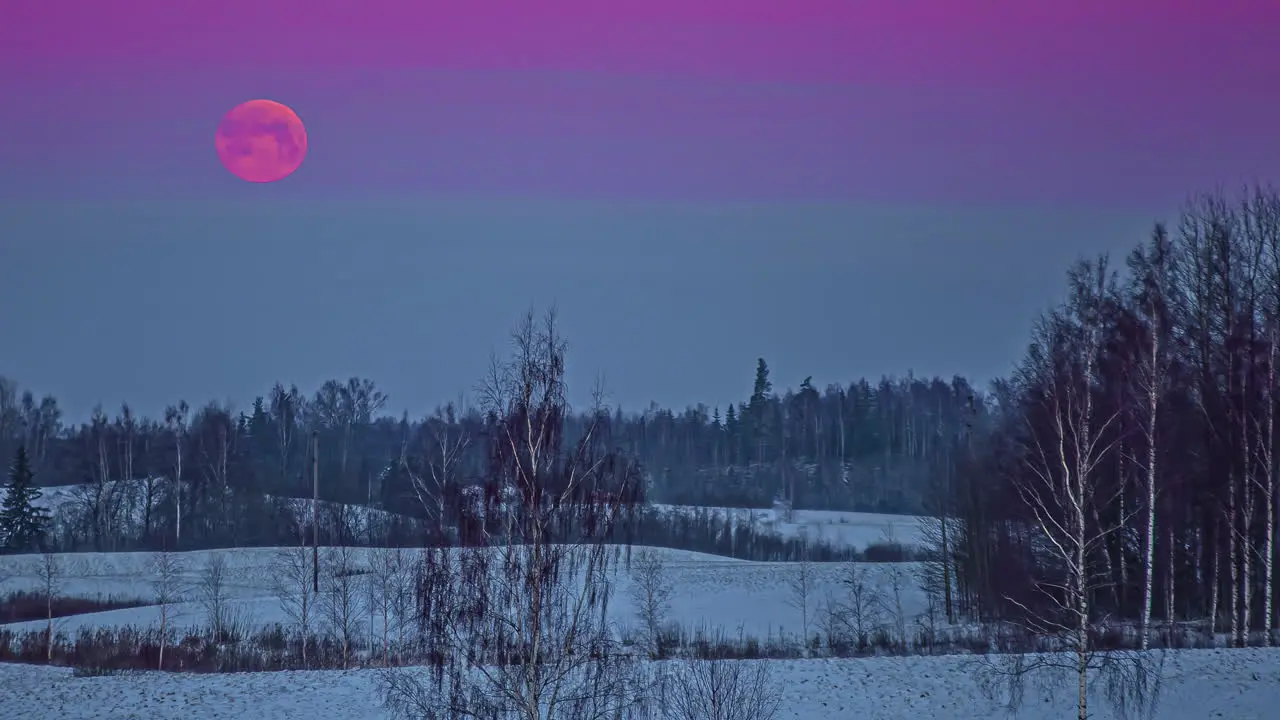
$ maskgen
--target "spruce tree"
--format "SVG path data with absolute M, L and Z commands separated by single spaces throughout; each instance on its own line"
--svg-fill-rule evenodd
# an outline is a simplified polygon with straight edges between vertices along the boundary
M 41 491 L 34 485 L 34 476 L 24 447 L 19 445 L 10 473 L 10 481 L 0 508 L 0 533 L 3 537 L 5 548 L 15 552 L 24 552 L 40 545 L 47 522 L 47 516 L 43 509 L 36 506 L 35 502 L 41 495 Z
M 727 408 L 725 416 L 725 427 L 726 441 L 729 448 L 729 458 L 731 464 L 737 464 L 739 457 L 739 424 L 737 415 L 734 404 L 730 403 Z
M 771 429 L 769 425 L 769 402 L 771 397 L 772 385 L 769 379 L 769 371 L 766 361 L 760 357 L 758 361 L 752 395 L 749 402 L 748 409 L 750 416 L 750 428 L 752 435 L 752 442 L 756 450 L 756 459 L 757 463 L 763 463 Z

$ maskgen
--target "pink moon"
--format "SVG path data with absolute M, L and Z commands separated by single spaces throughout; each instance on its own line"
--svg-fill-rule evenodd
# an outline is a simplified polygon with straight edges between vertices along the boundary
M 306 130 L 299 116 L 290 108 L 282 103 L 265 99 L 254 99 L 237 105 L 224 116 L 217 127 L 215 145 L 219 159 L 228 171 L 247 182 L 266 183 L 279 181 L 292 174 L 300 167 L 307 153 L 308 141 Z

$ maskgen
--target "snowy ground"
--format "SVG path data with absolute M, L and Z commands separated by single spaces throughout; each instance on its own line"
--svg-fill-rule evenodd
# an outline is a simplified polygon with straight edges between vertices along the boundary
M 740 632 L 760 639 L 797 636 L 805 617 L 795 605 L 791 585 L 800 572 L 800 564 L 752 562 L 692 552 L 654 548 L 667 564 L 667 571 L 675 589 L 669 620 L 692 630 L 721 631 L 736 638 Z M 202 567 L 213 554 L 226 557 L 229 594 L 244 620 L 257 625 L 288 621 L 273 585 L 276 549 L 255 548 L 180 553 L 189 602 L 169 608 L 169 623 L 175 628 L 207 625 L 205 614 L 195 599 Z M 76 553 L 57 556 L 66 569 L 59 595 L 86 597 L 105 595 L 153 598 L 151 553 Z M 73 616 L 56 621 L 58 629 L 73 634 L 81 627 L 122 626 L 158 627 L 160 610 L 152 606 Z M 869 582 L 886 587 L 893 572 L 902 577 L 904 615 L 912 620 L 924 610 L 924 599 L 914 579 L 916 567 L 913 563 L 865 565 Z M 811 563 L 812 581 L 809 602 L 810 635 L 818 629 L 816 617 L 828 593 L 838 593 L 842 564 Z M 0 557 L 0 576 L 11 576 L 0 590 L 36 589 L 33 556 Z M 620 569 L 611 609 L 612 619 L 622 627 L 633 625 L 636 615 L 629 594 L 630 576 Z M 357 566 L 367 566 L 372 549 L 353 548 Z M 44 628 L 41 620 L 5 626 L 16 630 Z
M 838 547 L 865 549 L 870 544 L 884 542 L 889 538 L 902 544 L 915 545 L 920 541 L 920 518 L 915 516 L 822 510 L 794 510 L 786 521 L 774 509 L 718 508 L 653 504 L 653 508 L 658 512 L 679 513 L 708 512 L 722 516 L 728 515 L 741 524 L 754 524 L 757 530 L 774 533 L 787 537 L 800 537 L 815 541 L 827 542 Z
M 153 673 L 77 679 L 66 669 L 0 664 L 0 717 L 22 717 L 28 720 L 266 718 L 340 718 L 356 720 L 388 717 L 375 692 L 376 670 L 186 675 Z M 917 719 L 984 720 L 1004 714 L 977 691 L 967 659 L 956 657 L 773 661 L 773 677 L 783 693 L 779 720 Z M 1163 695 L 1153 716 L 1162 720 L 1258 720 L 1275 717 L 1280 697 L 1280 650 L 1251 650 L 1174 651 L 1168 659 Z M 1014 717 L 1037 720 L 1075 717 L 1075 708 L 1068 689 L 1051 694 L 1029 692 L 1023 710 Z M 1095 706 L 1097 720 L 1115 717 L 1099 702 Z
M 68 669 L 0 664 L 0 717 L 47 718 L 386 718 L 375 689 L 376 670 L 193 675 L 151 673 L 76 679 Z M 1002 710 L 978 691 L 972 657 L 929 657 L 775 661 L 770 663 L 783 700 L 778 719 L 842 720 L 850 718 L 969 720 L 1003 715 Z M 691 629 L 719 630 L 733 637 L 741 632 L 761 639 L 796 636 L 802 621 L 791 586 L 800 571 L 800 564 L 753 562 L 658 548 L 677 591 L 669 618 Z M 1273 719 L 1280 704 L 1280 649 L 1176 651 L 1168 655 L 1162 699 L 1154 717 L 1168 720 Z M 205 563 L 216 554 L 227 559 L 229 593 L 246 618 L 256 624 L 287 621 L 272 583 L 275 549 L 240 549 L 180 553 L 191 599 Z M 145 598 L 153 595 L 150 553 L 81 554 L 58 555 L 65 571 L 59 594 L 70 596 L 113 595 Z M 854 546 L 882 538 L 886 516 L 799 511 L 790 527 L 780 523 L 780 532 L 817 532 L 816 527 Z M 925 607 L 913 576 L 918 566 L 905 564 L 863 564 L 870 581 L 886 591 L 895 572 L 904 583 L 903 610 L 909 626 Z M 159 609 L 148 607 L 69 617 L 58 621 L 59 630 L 119 625 L 158 626 Z M 1032 690 L 1017 717 L 1032 720 L 1074 717 L 1074 700 L 1066 687 L 1052 694 Z M 842 565 L 814 563 L 808 614 L 813 632 L 826 594 L 837 590 Z M 1 590 L 35 589 L 34 556 L 0 557 Z M 619 625 L 635 624 L 626 571 L 621 571 L 610 612 Z M 208 624 L 199 603 L 189 601 L 171 609 L 171 624 L 196 626 Z M 1093 708 L 1098 719 L 1113 717 L 1099 696 Z M 373 549 L 355 549 L 356 565 L 365 565 Z M 892 530 L 899 540 L 912 540 L 906 523 Z M 8 626 L 13 629 L 43 627 L 36 622 Z
M 738 523 L 754 526 L 757 531 L 830 543 L 835 546 L 863 549 L 869 544 L 882 542 L 891 537 L 894 541 L 910 545 L 918 544 L 921 518 L 914 516 L 823 510 L 796 510 L 784 519 L 775 509 L 758 509 L 685 506 L 654 503 L 650 506 L 657 512 L 685 514 L 697 512 L 710 512 L 721 517 L 730 516 Z M 106 494 L 117 498 L 115 527 L 136 535 L 143 527 L 148 496 L 154 504 L 162 502 L 171 488 L 165 479 L 108 481 L 104 486 Z M 80 527 L 90 499 L 95 497 L 96 487 L 90 484 L 45 487 L 36 503 L 50 512 L 59 526 Z M 359 505 L 346 505 L 321 501 L 320 510 L 327 517 L 339 511 L 350 529 L 358 534 L 374 520 L 385 520 L 390 514 L 385 511 Z M 311 517 L 311 500 L 303 498 L 278 498 L 268 495 L 267 500 L 278 501 L 300 521 Z

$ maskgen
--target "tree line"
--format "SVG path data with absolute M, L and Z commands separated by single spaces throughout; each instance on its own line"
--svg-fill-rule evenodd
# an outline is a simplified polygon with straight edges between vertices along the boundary
M 56 398 L 26 390 L 10 379 L 0 378 L 0 457 L 11 458 L 24 447 L 36 483 L 43 487 L 76 485 L 81 545 L 110 550 L 127 521 L 140 526 L 134 534 L 154 542 L 166 536 L 206 545 L 267 541 L 258 530 L 274 523 L 274 500 L 312 497 L 313 470 L 318 473 L 320 500 L 421 516 L 446 503 L 447 492 L 481 484 L 489 468 L 489 445 L 482 440 L 492 419 L 473 406 L 452 402 L 419 419 L 385 413 L 388 397 L 370 379 L 329 380 L 311 394 L 280 382 L 242 409 L 215 402 L 198 405 L 175 401 L 158 419 L 138 415 L 126 404 L 113 414 L 96 407 L 87 423 L 65 423 Z M 911 513 L 922 511 L 931 476 L 938 467 L 937 428 L 960 428 L 981 398 L 963 378 L 922 380 L 910 376 L 827 386 L 821 393 L 807 377 L 796 390 L 774 393 L 766 361 L 759 358 L 751 397 L 724 410 L 698 405 L 678 412 L 653 406 L 636 414 L 614 407 L 606 418 L 610 441 L 641 467 L 648 499 L 655 502 L 712 506 L 767 507 L 778 498 L 800 507 Z M 564 413 L 565 436 L 576 439 L 598 424 L 599 407 Z M 450 476 L 442 488 L 432 479 L 444 470 Z
M 1189 201 L 1173 227 L 1159 223 L 1118 269 L 1104 256 L 1080 260 L 1068 272 L 1065 299 L 1036 322 L 1025 354 L 1012 376 L 996 381 L 959 432 L 938 436 L 949 449 L 929 495 L 933 549 L 942 569 L 936 589 L 945 595 L 948 614 L 1017 622 L 1039 633 L 1059 636 L 1083 658 L 1092 651 L 1090 633 L 1100 624 L 1131 623 L 1140 630 L 1143 649 L 1159 635 L 1192 625 L 1208 633 L 1226 632 L 1232 646 L 1272 641 L 1277 618 L 1274 587 L 1277 453 L 1277 353 L 1280 340 L 1280 197 L 1271 188 L 1256 188 L 1234 197 L 1214 192 Z

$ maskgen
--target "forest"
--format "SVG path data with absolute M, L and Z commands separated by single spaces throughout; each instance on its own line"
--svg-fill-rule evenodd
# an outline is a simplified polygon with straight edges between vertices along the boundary
M 209 517 L 215 510 L 231 523 L 235 506 L 260 495 L 305 498 L 312 497 L 311 439 L 315 435 L 320 500 L 413 512 L 421 505 L 412 478 L 426 473 L 443 452 L 459 485 L 480 485 L 487 470 L 486 418 L 479 408 L 447 404 L 423 419 L 382 414 L 388 398 L 371 379 L 330 380 L 310 394 L 281 382 L 240 410 L 213 402 L 194 407 L 183 401 L 173 403 L 162 418 L 138 417 L 126 405 L 111 415 L 99 407 L 86 424 L 63 424 L 56 397 L 38 397 L 11 380 L 0 380 L 0 452 L 11 458 L 17 446 L 26 446 L 38 485 L 106 485 L 116 479 L 133 478 L 157 494 L 143 522 L 146 536 L 173 526 L 176 504 L 160 497 L 172 490 L 160 479 L 182 477 L 188 515 Z M 765 507 L 783 497 L 798 507 L 912 513 L 923 509 L 924 491 L 941 457 L 937 442 L 940 427 L 953 435 L 982 400 L 963 379 L 922 381 L 911 376 L 828 386 L 820 393 L 807 377 L 797 389 L 775 394 L 765 359 L 757 360 L 750 399 L 722 410 L 699 405 L 678 412 L 653 406 L 641 414 L 612 409 L 606 422 L 611 441 L 642 467 L 649 501 L 706 506 Z M 600 408 L 589 408 L 565 417 L 565 435 L 576 438 L 594 424 Z
M 979 390 L 963 378 L 888 377 L 815 387 L 812 377 L 779 392 L 764 358 L 744 363 L 744 401 L 722 408 L 698 405 L 678 411 L 652 406 L 638 413 L 599 407 L 567 411 L 560 417 L 567 448 L 582 440 L 632 463 L 648 502 L 712 506 L 764 507 L 779 499 L 798 507 L 926 515 L 938 592 L 950 617 L 1017 618 L 1049 628 L 1103 616 L 1170 628 L 1191 620 L 1227 630 L 1233 644 L 1247 644 L 1253 631 L 1270 638 L 1277 616 L 1274 594 L 1277 448 L 1277 354 L 1280 341 L 1280 196 L 1267 186 L 1232 195 L 1209 193 L 1189 201 L 1173 223 L 1157 223 L 1119 264 L 1105 256 L 1080 259 L 1066 274 L 1065 293 L 1055 309 L 1029 322 L 1030 340 L 1015 372 Z M 97 549 L 111 543 L 110 481 L 137 478 L 145 489 L 143 539 L 169 537 L 178 523 L 204 544 L 240 545 L 263 520 L 264 498 L 309 498 L 316 477 L 320 499 L 412 516 L 445 525 L 444 501 L 492 479 L 494 447 L 486 438 L 499 419 L 482 408 L 449 404 L 423 418 L 387 415 L 388 398 L 371 379 L 329 380 L 311 392 L 281 382 L 242 408 L 177 401 L 159 418 L 138 417 L 126 406 L 76 425 L 63 423 L 56 399 L 0 381 L 0 450 L 8 458 L 22 445 L 39 486 L 76 484 L 99 489 L 81 541 Z

